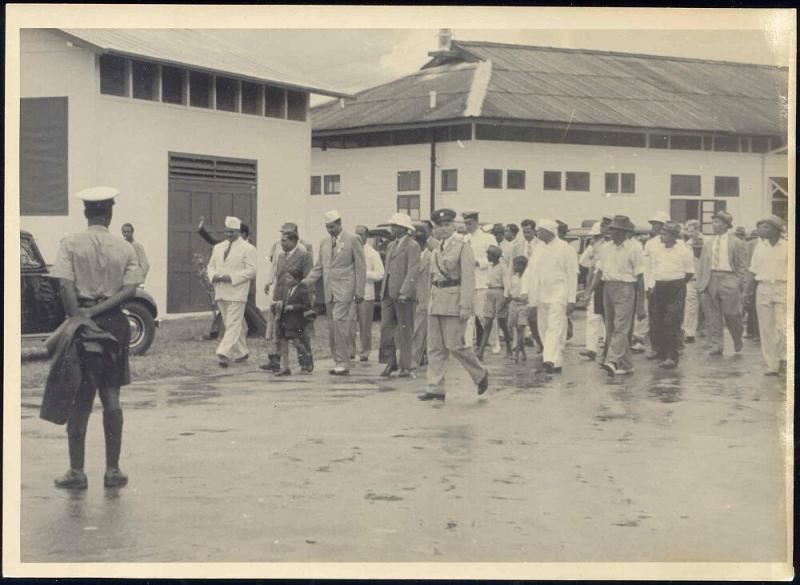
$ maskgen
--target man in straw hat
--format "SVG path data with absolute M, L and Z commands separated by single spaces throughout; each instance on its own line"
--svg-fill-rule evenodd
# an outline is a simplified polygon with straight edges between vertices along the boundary
M 357 236 L 343 230 L 341 216 L 337 210 L 331 210 L 324 214 L 325 228 L 329 235 L 321 241 L 317 261 L 303 282 L 307 285 L 312 285 L 322 276 L 326 311 L 330 318 L 329 339 L 330 349 L 336 366 L 328 372 L 332 375 L 341 376 L 350 375 L 351 357 L 355 351 L 352 322 L 356 320 L 356 305 L 363 302 L 366 278 L 366 265 L 362 242 Z
M 479 212 L 475 210 L 467 210 L 462 213 L 466 230 L 464 241 L 468 242 L 472 249 L 474 261 L 474 296 L 473 305 L 475 313 L 475 318 L 470 320 L 467 325 L 466 336 L 467 343 L 472 345 L 474 336 L 480 341 L 483 333 L 483 329 L 480 319 L 488 290 L 487 279 L 489 264 L 486 254 L 489 246 L 495 244 L 495 238 L 490 234 L 482 230 L 479 221 Z
M 741 302 L 747 271 L 747 245 L 733 235 L 732 229 L 733 219 L 732 215 L 724 211 L 719 211 L 714 216 L 712 224 L 714 236 L 707 238 L 698 264 L 697 281 L 697 289 L 700 293 L 708 334 L 711 344 L 711 356 L 723 355 L 723 322 L 731 334 L 736 352 L 741 351 L 743 330 L 741 311 Z
M 644 262 L 642 246 L 628 236 L 636 231 L 628 216 L 616 215 L 606 228 L 612 240 L 603 246 L 597 268 L 598 273 L 595 282 L 599 279 L 603 280 L 604 309 L 606 328 L 606 342 L 605 361 L 601 366 L 612 376 L 633 373 L 633 366 L 629 340 L 629 335 L 635 311 L 637 319 L 645 319 L 644 300 L 644 282 L 643 278 Z
M 755 248 L 749 268 L 752 279 L 757 284 L 756 293 L 756 305 L 761 342 L 762 354 L 768 366 L 765 375 L 774 376 L 786 373 L 787 283 L 787 275 L 789 271 L 788 258 L 788 242 L 781 237 L 786 225 L 781 218 L 772 215 L 758 222 L 757 226 L 766 241 Z
M 474 259 L 471 246 L 455 237 L 455 211 L 448 209 L 434 210 L 431 219 L 435 225 L 434 236 L 440 243 L 434 250 L 431 260 L 431 288 L 429 300 L 429 314 L 427 347 L 429 362 L 427 372 L 427 391 L 417 397 L 424 401 L 445 401 L 445 376 L 448 359 L 451 354 L 461 363 L 477 386 L 479 396 L 484 394 L 488 388 L 489 379 L 488 372 L 476 357 L 471 342 L 464 339 L 467 321 L 474 318 Z
M 208 278 L 214 286 L 215 300 L 221 313 L 225 331 L 216 351 L 220 367 L 227 367 L 231 361 L 245 361 L 249 356 L 247 345 L 247 330 L 244 320 L 245 308 L 251 281 L 256 278 L 257 260 L 255 247 L 241 237 L 241 221 L 238 217 L 228 216 L 225 220 L 225 235 L 226 239 L 214 246 L 207 269 Z
M 385 258 L 385 269 L 381 287 L 381 315 L 380 358 L 387 365 L 381 375 L 387 377 L 399 369 L 398 377 L 410 377 L 412 367 L 412 341 L 414 328 L 416 293 L 416 282 L 420 257 L 420 247 L 413 236 L 415 229 L 408 214 L 397 212 L 391 217 L 388 223 L 395 239 L 388 246 Z M 399 362 L 397 355 L 399 349 Z
M 122 304 L 134 296 L 137 286 L 143 282 L 143 275 L 134 249 L 123 239 L 109 232 L 114 200 L 119 194 L 119 190 L 108 187 L 95 187 L 77 193 L 76 197 L 83 201 L 88 230 L 66 236 L 62 239 L 55 262 L 50 272 L 52 277 L 59 279 L 65 311 L 68 317 L 82 317 L 90 319 L 101 329 L 113 335 L 118 343 L 118 352 L 112 360 L 105 355 L 88 357 L 81 360 L 80 368 L 85 382 L 80 385 L 67 417 L 67 428 L 70 468 L 65 475 L 54 481 L 58 488 L 87 489 L 88 483 L 84 470 L 86 432 L 96 393 L 100 396 L 103 408 L 103 419 L 106 453 L 105 487 L 120 487 L 126 485 L 129 478 L 119 468 L 123 426 L 123 417 L 119 399 L 121 387 L 130 383 L 128 348 L 130 337 L 129 323 L 121 308 Z

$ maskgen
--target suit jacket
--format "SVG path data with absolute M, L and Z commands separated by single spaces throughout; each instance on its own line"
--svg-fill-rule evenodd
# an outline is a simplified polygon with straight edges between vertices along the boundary
M 381 300 L 387 297 L 395 299 L 402 294 L 412 300 L 416 299 L 416 282 L 420 257 L 420 246 L 412 236 L 406 236 L 400 240 L 395 240 L 390 243 L 386 251 L 385 270 L 381 290 Z
M 231 244 L 227 260 L 224 256 L 230 241 L 225 240 L 215 245 L 213 249 L 207 270 L 209 280 L 213 281 L 214 276 L 230 275 L 232 283 L 224 283 L 218 282 L 214 284 L 215 294 L 215 301 L 221 300 L 246 302 L 251 281 L 256 278 L 256 265 L 257 261 L 256 248 L 240 237 Z
M 423 249 L 420 255 L 420 260 L 418 266 L 418 272 L 416 282 L 416 292 L 417 308 L 427 311 L 431 285 L 431 264 L 432 252 L 427 249 Z
M 291 252 L 288 257 L 282 252 L 275 257 L 275 281 L 273 289 L 273 301 L 281 300 L 286 289 L 286 278 L 290 269 L 294 267 L 299 267 L 302 271 L 302 278 L 306 278 L 312 267 L 312 258 L 299 244 Z
M 311 299 L 306 285 L 300 283 L 290 295 L 290 289 L 284 288 L 281 299 L 281 307 L 280 312 L 277 318 L 279 323 L 282 335 L 291 338 L 305 330 L 307 322 L 303 314 L 311 308 Z
M 740 282 L 741 286 L 744 286 L 748 267 L 747 256 L 748 258 L 748 247 L 746 243 L 740 240 L 730 231 L 728 234 L 728 257 L 730 265 Z M 712 260 L 714 244 L 714 237 L 706 237 L 700 258 L 698 263 L 696 279 L 698 292 L 702 292 L 707 288 L 710 281 Z
M 332 237 L 326 237 L 321 241 L 317 261 L 303 282 L 309 285 L 314 284 L 321 276 L 323 281 L 324 302 L 328 304 L 332 301 L 345 302 L 353 301 L 356 294 L 363 295 L 366 279 L 366 264 L 361 239 L 343 230 L 338 236 L 336 249 L 332 249 Z
M 435 249 L 431 258 L 431 278 L 433 282 L 445 280 L 460 281 L 457 286 L 441 287 L 431 286 L 428 307 L 429 315 L 459 316 L 461 309 L 473 311 L 473 300 L 475 288 L 475 262 L 471 245 L 453 236 L 444 243 L 444 249 Z

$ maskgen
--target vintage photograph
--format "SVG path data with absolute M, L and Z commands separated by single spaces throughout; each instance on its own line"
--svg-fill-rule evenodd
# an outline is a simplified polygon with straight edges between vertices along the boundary
M 197 14 L 63 5 L 51 14 L 10 6 L 7 27 L 4 517 L 4 575 L 152 576 L 166 562 L 177 575 L 241 575 L 216 563 L 241 563 L 260 575 L 333 576 L 321 563 L 367 563 L 350 576 L 414 575 L 480 577 L 537 576 L 536 563 L 551 564 L 576 579 L 615 562 L 659 569 L 707 579 L 728 567 L 765 581 L 792 575 L 794 317 L 796 12 L 788 10 L 446 8 L 421 21 L 425 8 L 376 8 L 356 16 L 349 7 L 196 7 Z

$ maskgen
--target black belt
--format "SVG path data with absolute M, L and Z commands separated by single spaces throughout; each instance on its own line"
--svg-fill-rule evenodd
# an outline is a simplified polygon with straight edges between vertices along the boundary
M 432 281 L 432 286 L 439 288 L 446 288 L 451 287 L 460 286 L 461 282 L 460 280 L 446 280 L 444 281 Z
M 106 300 L 109 297 L 102 297 L 97 299 L 81 298 L 78 299 L 78 303 L 79 307 L 83 308 L 87 308 L 92 307 Z
M 488 289 L 493 290 L 504 290 L 505 287 L 501 286 L 489 286 Z

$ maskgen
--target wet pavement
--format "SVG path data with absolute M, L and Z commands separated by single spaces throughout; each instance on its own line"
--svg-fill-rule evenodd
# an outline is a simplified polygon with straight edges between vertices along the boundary
M 635 375 L 611 380 L 597 365 L 581 360 L 577 342 L 568 346 L 563 375 L 533 374 L 538 358 L 516 366 L 498 354 L 487 357 L 492 387 L 481 399 L 461 368 L 451 363 L 446 405 L 417 402 L 415 395 L 424 389 L 424 380 L 383 379 L 376 361 L 357 365 L 351 378 L 331 378 L 322 362 L 314 374 L 275 379 L 250 364 L 214 376 L 132 384 L 124 390 L 125 426 L 123 469 L 130 474 L 130 485 L 121 489 L 102 489 L 104 454 L 99 404 L 90 422 L 87 452 L 88 492 L 54 490 L 51 480 L 67 468 L 65 429 L 38 419 L 39 391 L 23 391 L 21 561 L 709 561 L 781 561 L 786 557 L 784 469 L 785 393 L 782 380 L 764 377 L 758 345 L 747 342 L 743 354 L 710 358 L 694 344 L 678 370 L 665 371 L 638 355 Z M 584 339 L 579 319 L 574 342 Z

